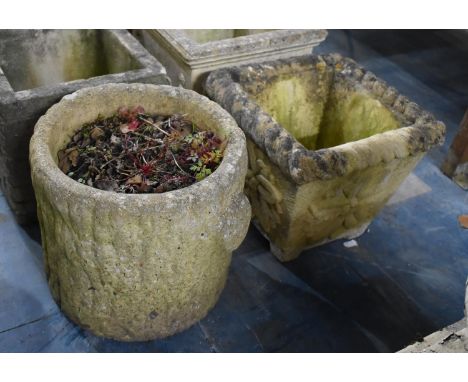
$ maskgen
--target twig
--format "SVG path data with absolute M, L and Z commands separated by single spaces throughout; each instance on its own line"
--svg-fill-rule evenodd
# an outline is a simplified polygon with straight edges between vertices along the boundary
M 132 133 L 138 136 L 140 136 L 148 140 L 155 141 L 153 142 L 162 143 L 160 142 L 161 140 L 150 137 L 135 131 L 132 131 Z M 168 135 L 170 135 L 165 132 L 166 131 L 159 129 Z M 155 127 L 157 127 L 156 125 Z
M 171 154 L 176 165 L 183 173 L 189 176 L 190 176 L 194 177 L 193 176 L 189 174 L 181 168 L 181 167 L 178 163 L 174 155 L 171 150 L 168 150 Z
M 117 159 L 121 159 L 119 158 L 112 158 L 112 159 L 108 161 L 102 165 L 101 164 L 100 169 L 102 169 L 107 165 Z
M 170 136 L 170 134 L 165 131 L 155 124 L 144 118 L 143 119 L 140 115 L 140 119 L 145 122 L 151 125 L 156 128 L 167 136 Z

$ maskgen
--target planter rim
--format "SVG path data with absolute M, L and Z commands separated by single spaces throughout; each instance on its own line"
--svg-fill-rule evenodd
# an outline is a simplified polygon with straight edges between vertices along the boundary
M 296 49 L 303 46 L 314 45 L 324 40 L 328 34 L 326 30 L 322 29 L 291 29 L 277 30 L 213 41 L 202 43 L 198 43 L 188 36 L 183 30 L 177 29 L 151 29 L 147 31 L 153 36 L 164 41 L 170 47 L 174 50 L 185 63 L 190 63 L 191 67 L 194 63 L 200 64 L 213 61 L 219 61 L 221 57 L 238 56 L 239 54 L 252 55 L 252 51 L 258 52 L 261 51 L 273 51 L 287 44 L 287 49 Z
M 46 177 L 50 187 L 56 188 L 62 191 L 64 196 L 70 194 L 85 198 L 93 198 L 99 201 L 123 208 L 139 207 L 150 203 L 160 209 L 180 208 L 181 199 L 192 204 L 212 202 L 213 196 L 213 191 L 224 194 L 226 200 L 237 191 L 231 188 L 231 177 L 239 163 L 245 151 L 245 136 L 232 117 L 218 105 L 207 98 L 193 91 L 167 85 L 158 85 L 134 83 L 130 84 L 106 84 L 94 87 L 81 89 L 64 97 L 54 105 L 40 118 L 35 126 L 33 135 L 30 142 L 30 163 L 34 171 Z M 99 94 L 104 103 L 107 94 L 116 90 L 123 92 L 145 93 L 149 98 L 153 93 L 175 100 L 179 100 L 183 98 L 185 102 L 194 103 L 202 113 L 219 122 L 220 129 L 226 134 L 227 144 L 224 151 L 223 159 L 215 171 L 204 179 L 187 187 L 162 193 L 134 194 L 126 194 L 102 190 L 79 183 L 62 172 L 55 161 L 49 147 L 49 137 L 60 122 L 64 110 L 73 109 L 73 113 L 79 112 L 80 106 L 89 96 Z M 158 112 L 158 110 L 151 110 L 148 112 Z M 171 200 L 178 201 L 171 204 Z
M 303 184 L 315 180 L 331 179 L 384 162 L 389 162 L 396 157 L 401 158 L 427 151 L 434 146 L 443 144 L 445 132 L 445 125 L 431 114 L 404 96 L 399 94 L 397 90 L 349 58 L 336 54 L 308 55 L 219 69 L 211 72 L 206 81 L 205 86 L 208 96 L 221 104 L 226 110 L 230 111 L 247 136 L 253 140 L 285 174 L 297 184 Z M 386 106 L 392 113 L 403 118 L 404 123 L 402 127 L 336 146 L 314 150 L 307 149 L 300 143 L 270 115 L 262 109 L 240 84 L 241 73 L 255 72 L 265 68 L 271 70 L 295 63 L 310 65 L 324 64 L 334 69 L 334 76 L 341 76 L 348 80 L 357 90 L 366 92 Z M 233 104 L 242 105 L 241 109 L 232 110 Z M 266 130 L 259 129 L 262 124 L 269 125 Z M 387 147 L 394 148 L 393 152 L 388 152 Z

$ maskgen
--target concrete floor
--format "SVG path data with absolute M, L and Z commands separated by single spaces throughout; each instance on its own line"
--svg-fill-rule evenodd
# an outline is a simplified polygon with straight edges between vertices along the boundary
M 447 125 L 447 141 L 444 147 L 432 150 L 402 185 L 397 193 L 373 222 L 367 232 L 357 240 L 358 247 L 347 248 L 339 241 L 304 252 L 299 259 L 282 265 L 269 253 L 267 242 L 252 226 L 242 246 L 234 253 L 229 279 L 218 303 L 205 319 L 184 332 L 164 340 L 136 343 L 123 343 L 96 337 L 69 322 L 59 310 L 51 298 L 44 275 L 37 227 L 21 228 L 14 221 L 4 199 L 0 195 L 0 352 L 299 352 L 381 352 L 396 351 L 433 332 L 463 318 L 465 283 L 468 272 L 468 231 L 459 226 L 456 216 L 468 213 L 468 194 L 440 173 L 439 167 L 468 104 L 468 35 L 447 31 L 331 31 L 328 38 L 316 52 L 336 51 L 353 58 L 434 114 Z

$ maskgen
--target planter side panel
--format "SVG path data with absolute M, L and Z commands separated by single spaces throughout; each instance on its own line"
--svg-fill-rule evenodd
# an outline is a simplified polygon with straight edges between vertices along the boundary
M 251 203 L 255 222 L 270 241 L 273 253 L 282 261 L 288 261 L 297 257 L 302 250 L 341 238 L 351 238 L 359 236 L 363 232 L 423 156 L 424 154 L 395 159 L 329 180 L 318 180 L 298 186 L 284 175 L 252 141 L 248 139 L 249 161 L 249 170 L 246 182 L 246 192 Z
M 191 69 L 189 67 L 175 52 L 173 48 L 161 39 L 145 30 L 137 31 L 137 37 L 144 47 L 166 68 L 168 77 L 169 77 L 173 86 L 182 86 L 188 89 L 192 89 Z
M 38 203 L 38 213 L 41 225 L 47 277 L 54 299 L 69 318 L 95 334 L 125 341 L 146 340 L 168 336 L 187 328 L 205 316 L 215 304 L 224 286 L 231 258 L 231 248 L 226 248 L 219 227 L 235 213 L 247 219 L 238 222 L 243 235 L 248 223 L 249 207 L 243 196 L 232 201 L 229 209 L 222 211 L 197 211 L 187 206 L 179 206 L 179 213 L 165 213 L 148 207 L 146 213 L 125 208 L 111 208 L 92 199 L 76 201 L 72 195 L 58 195 L 39 174 L 33 177 Z

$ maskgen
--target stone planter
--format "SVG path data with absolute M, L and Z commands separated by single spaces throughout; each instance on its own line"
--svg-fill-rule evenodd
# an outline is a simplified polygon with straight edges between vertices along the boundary
M 24 224 L 36 220 L 36 210 L 28 160 L 28 146 L 35 122 L 51 106 L 65 95 L 82 88 L 106 83 L 125 82 L 136 82 L 168 84 L 169 80 L 162 65 L 145 50 L 137 40 L 126 31 L 116 30 L 0 30 L 0 180 L 3 191 L 19 223 Z
M 47 276 L 53 297 L 70 319 L 98 335 L 125 341 L 146 340 L 168 336 L 188 327 L 206 315 L 216 302 L 225 283 L 232 252 L 245 237 L 250 220 L 250 204 L 243 193 L 244 179 L 247 169 L 247 155 L 244 135 L 229 114 L 207 98 L 188 90 L 166 86 L 135 84 L 109 84 L 78 91 L 65 97 L 38 120 L 30 145 L 30 158 L 33 184 L 36 195 Z M 100 114 L 105 117 L 112 115 L 122 105 L 143 106 L 147 112 L 164 114 L 183 113 L 198 125 L 214 131 L 228 140 L 223 160 L 216 171 L 205 179 L 186 188 L 160 194 L 122 194 L 104 191 L 80 184 L 62 173 L 57 165 L 57 153 L 83 123 L 92 121 Z
M 415 104 L 352 61 L 336 55 L 322 56 L 308 56 L 224 69 L 210 73 L 206 83 L 207 93 L 233 115 L 246 134 L 249 157 L 249 169 L 246 182 L 246 192 L 251 202 L 255 223 L 270 241 L 272 251 L 282 262 L 294 259 L 303 249 L 341 238 L 353 238 L 364 232 L 371 221 L 429 148 L 443 142 L 445 126 Z
M 450 147 L 446 158 L 441 168 L 444 174 L 452 178 L 454 182 L 464 189 L 468 191 L 468 110 L 467 110 L 460 125 L 459 130 Z
M 233 65 L 256 62 L 269 59 L 283 58 L 312 53 L 312 48 L 324 40 L 327 34 L 326 30 L 283 30 L 227 29 L 165 30 L 155 29 L 153 30 L 137 30 L 135 33 L 144 46 L 166 67 L 173 84 L 202 92 L 202 84 L 208 72 L 220 68 Z

